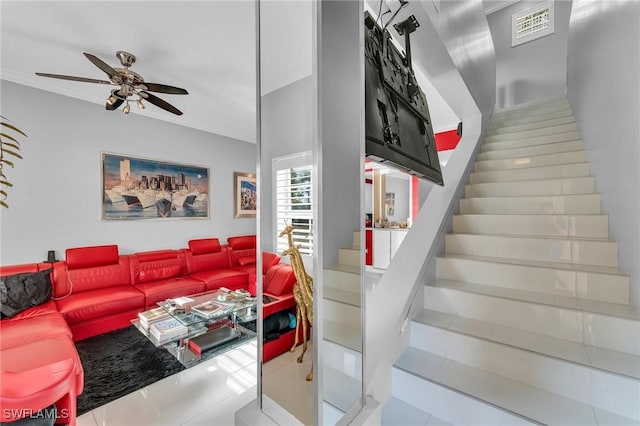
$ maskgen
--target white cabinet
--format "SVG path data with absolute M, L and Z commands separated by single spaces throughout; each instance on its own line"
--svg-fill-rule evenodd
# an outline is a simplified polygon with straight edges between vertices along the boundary
M 391 261 L 406 235 L 408 231 L 407 229 L 373 229 L 373 268 L 387 269 Z

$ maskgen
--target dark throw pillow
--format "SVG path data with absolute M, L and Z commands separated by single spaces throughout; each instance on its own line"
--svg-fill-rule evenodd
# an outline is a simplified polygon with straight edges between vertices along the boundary
M 51 299 L 52 293 L 52 284 L 50 278 L 50 274 L 51 270 L 44 270 L 38 272 L 18 274 L 0 277 L 0 311 L 3 317 L 10 318 L 23 311 L 29 308 L 43 303 Z

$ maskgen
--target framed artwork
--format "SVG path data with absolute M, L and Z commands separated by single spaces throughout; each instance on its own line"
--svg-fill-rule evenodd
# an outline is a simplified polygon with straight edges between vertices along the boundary
M 109 153 L 102 153 L 102 220 L 141 220 L 160 219 L 164 220 L 179 219 L 207 219 L 209 215 L 209 168 L 194 166 Z
M 257 209 L 257 202 L 256 179 L 255 174 L 248 173 L 234 172 L 234 192 L 235 218 L 255 218 Z
M 394 216 L 395 210 L 395 193 L 386 193 L 385 196 L 385 215 L 388 216 Z

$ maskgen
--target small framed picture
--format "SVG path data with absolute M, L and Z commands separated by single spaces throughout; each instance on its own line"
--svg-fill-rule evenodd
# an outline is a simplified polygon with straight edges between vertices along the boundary
M 256 178 L 255 174 L 249 173 L 234 172 L 234 188 L 235 218 L 256 218 L 257 204 Z

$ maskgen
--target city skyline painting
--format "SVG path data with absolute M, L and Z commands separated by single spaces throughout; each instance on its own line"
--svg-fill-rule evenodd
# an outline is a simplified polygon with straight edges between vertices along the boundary
M 103 220 L 126 220 L 192 218 L 205 219 L 209 217 L 209 168 L 109 153 L 102 153 L 102 188 L 103 192 L 102 205 Z
M 249 173 L 234 172 L 234 190 L 235 218 L 255 218 L 257 209 L 257 197 L 256 178 L 255 174 Z

